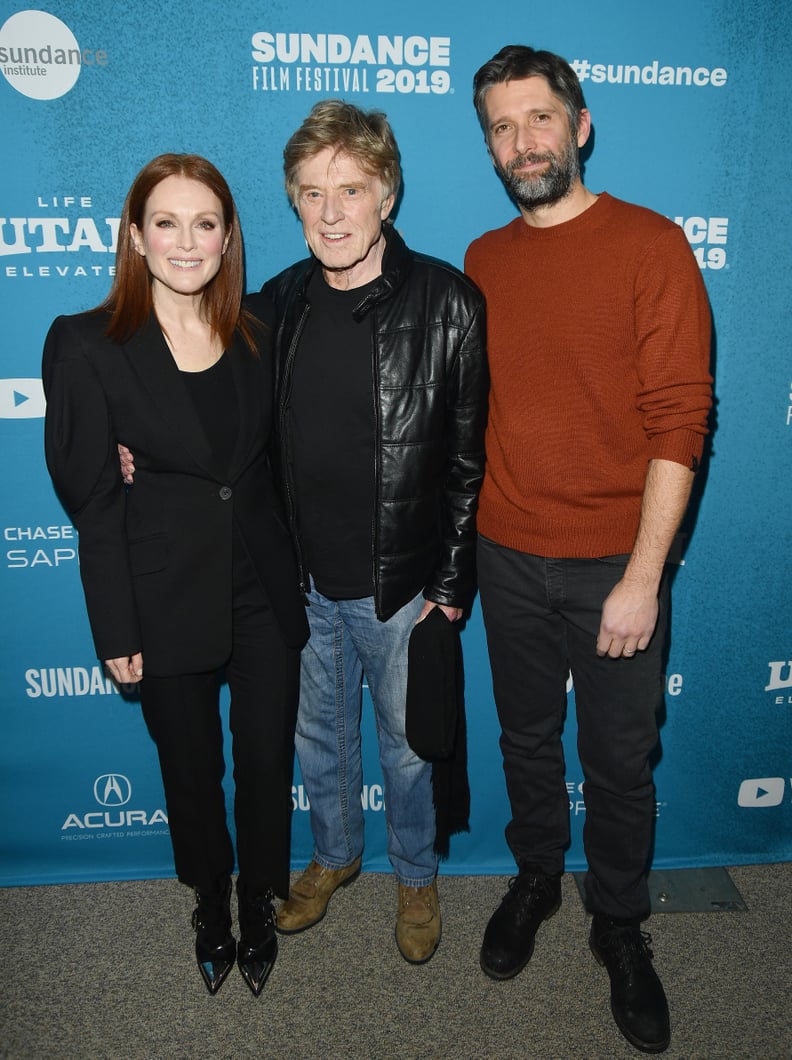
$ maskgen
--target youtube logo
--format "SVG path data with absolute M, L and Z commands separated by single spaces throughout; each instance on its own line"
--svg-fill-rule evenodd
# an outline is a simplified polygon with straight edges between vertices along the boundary
M 783 777 L 769 777 L 771 778 L 746 779 L 741 783 L 738 794 L 738 806 L 743 807 L 760 808 L 777 806 L 782 803 L 785 789 L 785 781 Z
M 46 404 L 41 380 L 37 378 L 17 378 L 15 379 L 0 379 L 0 418 L 13 419 L 42 418 L 45 413 Z

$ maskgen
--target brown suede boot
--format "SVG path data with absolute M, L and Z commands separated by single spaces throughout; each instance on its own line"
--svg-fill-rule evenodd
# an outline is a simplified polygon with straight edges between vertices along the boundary
M 341 886 L 346 886 L 359 876 L 362 858 L 358 857 L 350 865 L 337 869 L 327 869 L 312 860 L 298 880 L 291 886 L 288 900 L 278 909 L 276 927 L 277 931 L 283 934 L 295 934 L 313 926 L 321 920 L 325 915 L 329 901 L 335 891 Z
M 410 963 L 417 964 L 425 963 L 432 957 L 439 943 L 441 935 L 441 918 L 436 881 L 429 885 L 422 887 L 410 887 L 399 883 L 399 908 L 396 926 L 396 939 L 399 950 L 404 959 Z

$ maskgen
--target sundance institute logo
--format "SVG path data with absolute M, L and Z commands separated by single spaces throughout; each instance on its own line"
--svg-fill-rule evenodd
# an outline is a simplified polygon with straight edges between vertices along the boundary
M 46 12 L 34 10 L 25 10 L 12 15 L 0 29 L 0 71 L 11 86 L 23 95 L 36 100 L 51 100 L 63 96 L 73 88 L 84 65 L 107 66 L 107 52 L 80 47 L 70 28 L 58 18 Z

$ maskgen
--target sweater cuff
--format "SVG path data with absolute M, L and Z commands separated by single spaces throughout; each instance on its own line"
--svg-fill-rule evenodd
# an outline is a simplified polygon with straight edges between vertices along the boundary
M 699 468 L 703 451 L 704 434 L 699 432 L 687 429 L 682 429 L 655 435 L 649 442 L 649 459 L 660 459 L 672 461 L 688 467 L 691 471 L 696 472 Z

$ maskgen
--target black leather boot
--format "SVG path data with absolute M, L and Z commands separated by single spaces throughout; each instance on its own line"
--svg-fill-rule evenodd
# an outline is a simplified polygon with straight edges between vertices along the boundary
M 192 924 L 196 933 L 195 950 L 199 970 L 210 994 L 216 994 L 233 966 L 236 955 L 236 943 L 231 931 L 230 901 L 231 889 L 230 879 L 225 878 L 209 891 L 195 890 L 197 905 L 192 915 Z
M 275 913 L 273 905 L 273 891 L 269 889 L 248 889 L 243 881 L 238 880 L 237 886 L 240 933 L 237 956 L 240 973 L 255 997 L 259 996 L 275 963 L 278 950 L 278 944 L 275 932 Z
M 617 1026 L 626 1039 L 639 1050 L 650 1053 L 664 1052 L 670 1043 L 670 1022 L 667 1001 L 661 982 L 652 964 L 651 936 L 640 930 L 640 920 L 618 920 L 595 914 L 593 918 L 589 943 L 596 960 L 608 970 L 611 986 L 611 1010 Z
M 480 954 L 480 967 L 492 979 L 503 980 L 516 976 L 525 966 L 533 954 L 536 934 L 542 922 L 552 916 L 561 905 L 561 874 L 548 876 L 527 865 L 521 866 L 519 875 L 509 880 L 509 889 L 487 925 Z

